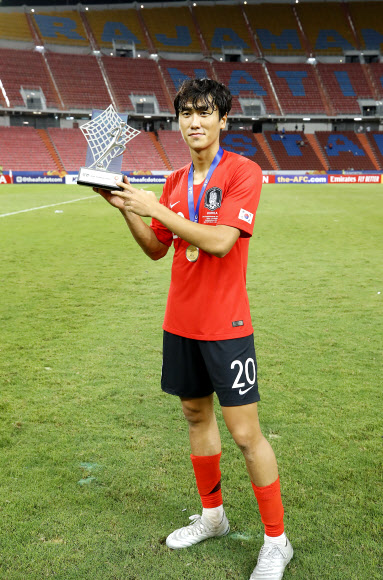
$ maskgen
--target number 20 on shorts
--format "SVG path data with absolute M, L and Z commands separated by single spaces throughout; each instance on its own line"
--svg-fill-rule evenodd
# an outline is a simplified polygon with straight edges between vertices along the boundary
M 243 395 L 250 390 L 254 386 L 256 379 L 257 372 L 256 371 L 255 363 L 253 358 L 248 358 L 245 363 L 245 365 L 239 360 L 234 360 L 231 364 L 231 370 L 238 366 L 238 372 L 234 382 L 232 386 L 233 389 L 239 389 L 239 394 Z M 243 377 L 243 373 L 245 373 L 245 377 L 248 385 L 251 385 L 245 389 L 241 388 L 246 386 L 246 382 L 240 382 L 241 378 Z

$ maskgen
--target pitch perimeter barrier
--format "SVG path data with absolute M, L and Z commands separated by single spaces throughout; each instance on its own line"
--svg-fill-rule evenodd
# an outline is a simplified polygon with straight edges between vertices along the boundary
M 275 177 L 275 183 L 282 184 L 324 184 L 328 182 L 328 175 L 294 175 L 276 174 Z
M 328 175 L 328 183 L 334 184 L 335 183 L 339 184 L 339 183 L 343 184 L 352 183 L 371 183 L 375 184 L 379 183 L 383 183 L 383 174 L 373 174 L 369 175 L 363 174 L 357 174 L 355 175 Z
M 263 174 L 263 184 L 347 184 L 378 184 L 383 183 L 383 174 L 378 173 L 372 174 L 364 174 L 360 173 L 348 174 L 304 174 L 300 173 L 289 173 Z M 74 172 L 69 173 L 49 171 L 43 172 L 19 172 L 5 172 L 0 175 L 0 184 L 70 184 L 68 185 L 76 184 L 78 175 Z M 171 172 L 162 172 L 158 171 L 146 172 L 140 172 L 125 172 L 130 182 L 136 185 L 147 185 L 164 184 Z

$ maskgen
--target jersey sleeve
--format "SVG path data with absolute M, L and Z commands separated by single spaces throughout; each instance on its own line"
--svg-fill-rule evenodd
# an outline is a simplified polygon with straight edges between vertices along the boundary
M 255 216 L 259 201 L 262 184 L 262 170 L 255 162 L 248 162 L 240 165 L 236 170 L 229 184 L 228 189 L 224 196 L 220 210 L 217 225 L 226 225 L 235 227 L 241 231 L 241 237 L 250 237 L 253 232 Z
M 173 235 L 171 231 L 167 228 L 159 221 L 154 218 L 152 218 L 150 226 L 154 232 L 158 240 L 169 247 L 171 246 L 173 239 Z M 165 183 L 162 195 L 161 196 L 159 202 L 160 203 L 168 208 L 168 199 L 170 190 L 169 183 L 169 178 Z

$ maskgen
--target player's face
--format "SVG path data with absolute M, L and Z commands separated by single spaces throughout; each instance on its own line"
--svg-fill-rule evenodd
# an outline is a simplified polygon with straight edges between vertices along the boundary
M 219 119 L 219 110 L 210 106 L 207 108 L 205 103 L 201 103 L 201 107 L 193 108 L 192 103 L 187 103 L 183 109 L 179 112 L 179 124 L 182 135 L 186 143 L 192 150 L 199 151 L 213 147 L 219 142 L 220 132 L 226 125 L 227 115 Z

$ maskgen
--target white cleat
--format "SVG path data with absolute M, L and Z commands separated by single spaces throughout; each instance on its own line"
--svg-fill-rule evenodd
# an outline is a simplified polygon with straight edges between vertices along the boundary
M 176 530 L 169 535 L 166 540 L 166 544 L 169 548 L 174 549 L 186 548 L 198 543 L 209 538 L 226 536 L 230 530 L 229 522 L 224 512 L 221 522 L 218 525 L 212 524 L 208 521 L 204 519 L 203 521 L 201 515 L 194 515 L 189 517 L 192 523 L 186 526 Z
M 261 549 L 259 554 L 257 564 L 249 580 L 281 580 L 283 576 L 285 568 L 293 557 L 293 549 L 291 544 L 287 538 L 286 542 L 286 546 L 271 543 L 266 545 L 265 543 Z

